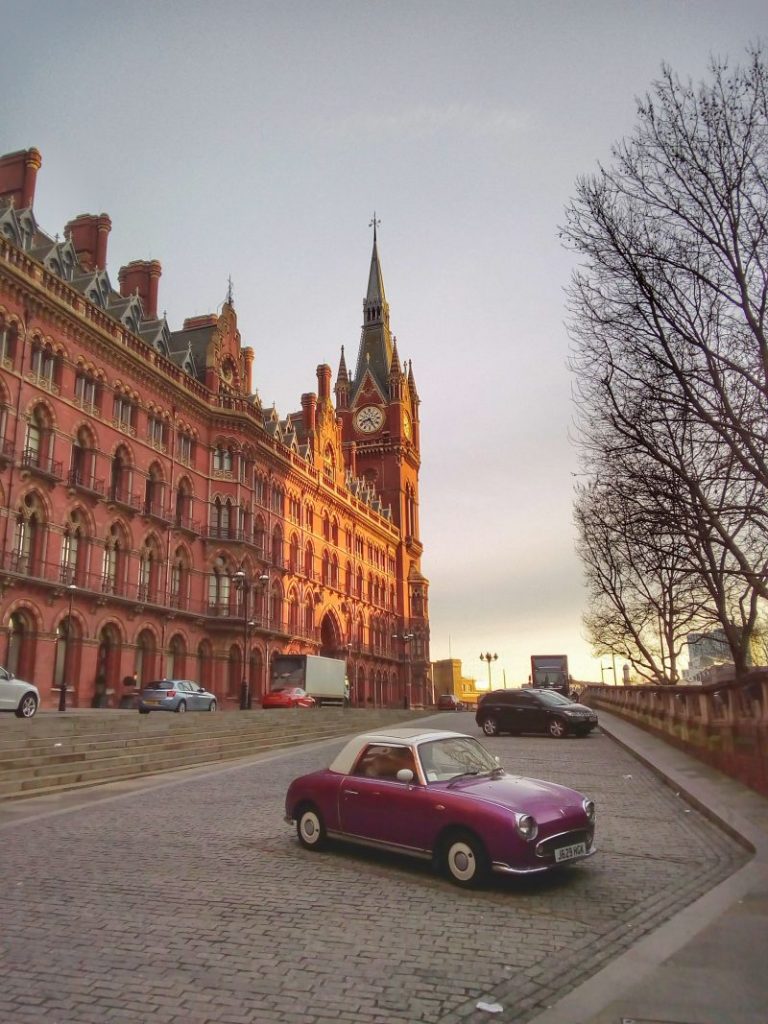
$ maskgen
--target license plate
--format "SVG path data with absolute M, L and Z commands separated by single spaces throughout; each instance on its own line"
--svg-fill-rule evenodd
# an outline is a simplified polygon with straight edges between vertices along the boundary
M 555 850 L 555 861 L 559 863 L 565 861 L 581 856 L 586 856 L 586 844 L 582 842 L 559 848 Z
M 144 701 L 145 704 L 155 705 L 159 705 L 161 702 L 160 700 L 150 699 Z

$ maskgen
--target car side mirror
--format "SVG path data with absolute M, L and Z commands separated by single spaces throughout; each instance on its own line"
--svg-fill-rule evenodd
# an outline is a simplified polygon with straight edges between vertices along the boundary
M 496 756 L 495 754 L 494 759 L 497 765 L 500 765 L 500 758 L 497 754 Z
M 413 781 L 414 777 L 414 772 L 410 769 L 405 768 L 399 770 L 396 775 L 396 779 L 401 782 L 405 783 L 409 783 Z

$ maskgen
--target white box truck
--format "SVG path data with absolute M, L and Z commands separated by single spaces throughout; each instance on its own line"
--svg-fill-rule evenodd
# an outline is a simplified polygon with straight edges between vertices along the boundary
M 301 687 L 317 701 L 318 706 L 333 704 L 347 706 L 349 702 L 349 688 L 346 676 L 346 663 L 338 659 L 307 655 L 277 655 L 272 660 L 270 690 L 277 690 L 289 687 Z

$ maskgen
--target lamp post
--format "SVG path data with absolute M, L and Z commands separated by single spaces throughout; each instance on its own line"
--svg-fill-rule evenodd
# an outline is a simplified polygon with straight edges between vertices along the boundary
M 403 645 L 403 654 L 406 670 L 406 681 L 405 704 L 406 709 L 410 709 L 412 703 L 411 684 L 412 686 L 411 673 L 411 666 L 408 645 L 414 638 L 414 633 L 397 633 L 392 635 L 394 639 L 398 639 L 402 641 Z
M 491 663 L 499 658 L 497 653 L 484 652 L 480 654 L 480 659 L 488 663 L 488 681 L 489 693 L 492 689 L 491 670 Z
M 261 619 L 262 629 L 266 632 L 268 626 L 269 618 L 268 611 L 270 577 L 266 570 L 262 570 L 261 574 L 257 577 L 257 581 L 261 588 Z M 268 639 L 265 639 L 265 650 L 262 694 L 268 693 L 270 688 L 269 671 L 269 644 Z
M 74 594 L 77 588 L 74 583 L 70 583 L 68 587 L 69 596 L 68 599 L 68 610 L 66 632 L 66 644 L 62 678 L 59 691 L 59 697 L 58 712 L 66 712 L 66 693 L 71 661 L 71 652 L 70 654 L 72 631 L 72 610 Z
M 248 609 L 250 586 L 245 571 L 241 569 L 233 574 L 236 588 L 242 592 L 243 604 L 243 667 L 240 694 L 240 710 L 247 710 L 250 702 L 248 643 L 248 632 L 249 628 Z

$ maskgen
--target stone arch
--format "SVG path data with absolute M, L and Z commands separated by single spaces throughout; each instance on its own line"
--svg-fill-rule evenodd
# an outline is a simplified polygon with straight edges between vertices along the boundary
M 322 618 L 320 626 L 320 638 L 321 644 L 320 655 L 327 657 L 337 657 L 339 653 L 344 650 L 343 633 L 342 626 L 335 611 L 329 609 Z

